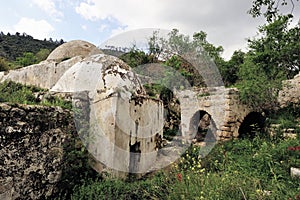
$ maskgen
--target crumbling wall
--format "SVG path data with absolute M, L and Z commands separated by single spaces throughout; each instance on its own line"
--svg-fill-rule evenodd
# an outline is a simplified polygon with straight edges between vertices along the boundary
M 193 118 L 198 111 L 204 111 L 208 113 L 211 117 L 212 122 L 215 127 L 211 126 L 210 128 L 214 132 L 216 140 L 226 140 L 238 137 L 238 133 L 239 127 L 244 119 L 245 116 L 250 113 L 253 109 L 246 105 L 240 102 L 238 90 L 234 88 L 214 87 L 212 88 L 202 88 L 195 90 L 176 91 L 176 95 L 179 97 L 181 108 L 181 125 L 182 135 L 190 139 L 193 135 L 190 125 Z
M 0 199 L 44 199 L 54 194 L 57 190 L 56 185 L 60 180 L 62 173 L 62 164 L 64 152 L 63 146 L 69 139 L 73 137 L 75 130 L 71 113 L 58 107 L 31 106 L 29 105 L 13 105 L 1 103 L 0 106 Z
M 289 80 L 283 81 L 283 87 L 281 91 L 279 91 L 278 100 L 279 103 L 281 107 L 283 107 L 287 106 L 291 103 L 292 103 L 296 104 L 300 102 L 300 72 L 299 74 L 294 77 L 294 78 Z

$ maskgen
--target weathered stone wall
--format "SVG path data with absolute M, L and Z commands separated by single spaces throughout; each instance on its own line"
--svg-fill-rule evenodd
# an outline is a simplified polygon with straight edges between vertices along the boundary
M 89 56 L 103 53 L 96 46 L 92 44 L 85 41 L 78 40 L 74 40 L 63 44 L 58 47 L 48 56 L 47 60 L 43 61 L 38 64 L 31 65 L 26 67 L 14 70 L 10 70 L 9 72 L 0 72 L 0 83 L 6 80 L 10 80 L 16 82 L 27 85 L 34 85 L 42 88 L 51 89 L 57 82 L 66 71 L 75 64 L 81 61 L 85 58 Z
M 73 135 L 75 130 L 72 116 L 70 112 L 57 107 L 30 106 L 28 105 L 12 105 L 1 103 L 0 106 L 0 199 L 43 199 L 54 194 L 57 190 L 56 185 L 59 181 L 62 174 L 62 163 L 64 152 L 63 146 Z
M 9 71 L 9 73 L 5 74 L 6 73 L 0 74 L 0 82 L 2 82 L 8 80 L 16 82 L 27 85 L 34 85 L 38 87 L 49 89 L 53 87 L 59 79 L 65 72 L 68 69 L 76 63 L 82 60 L 81 56 L 77 56 L 67 60 L 60 63 L 58 63 L 54 61 L 49 61 L 47 60 L 42 62 L 38 64 L 30 65 L 30 66 L 14 70 Z
M 281 107 L 287 106 L 290 103 L 299 103 L 300 101 L 300 73 L 297 75 L 292 79 L 288 80 L 287 80 L 283 82 L 283 89 L 279 92 L 278 101 Z
M 213 124 L 210 128 L 214 130 L 215 138 L 218 140 L 226 140 L 238 137 L 238 131 L 240 126 L 244 119 L 253 109 L 245 105 L 240 102 L 239 97 L 238 90 L 235 88 L 213 87 L 212 88 L 180 91 L 176 91 L 176 95 L 179 99 L 181 107 L 181 127 L 182 135 L 187 138 L 191 138 L 193 134 L 190 130 L 194 130 L 190 126 L 191 121 L 195 115 L 199 111 L 203 111 L 207 112 L 210 116 Z

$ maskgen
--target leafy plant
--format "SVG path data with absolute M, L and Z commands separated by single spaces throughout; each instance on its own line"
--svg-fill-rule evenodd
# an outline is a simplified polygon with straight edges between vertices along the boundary
M 50 106 L 59 106 L 66 109 L 70 109 L 73 107 L 72 106 L 71 102 L 67 101 L 55 96 L 48 95 L 48 97 L 43 99 L 42 101 L 38 98 L 36 96 L 37 93 L 41 93 L 46 94 L 46 90 L 33 86 L 27 86 L 17 83 L 10 81 L 6 81 L 2 83 L 0 83 L 0 102 L 20 103 L 21 104 L 41 105 Z

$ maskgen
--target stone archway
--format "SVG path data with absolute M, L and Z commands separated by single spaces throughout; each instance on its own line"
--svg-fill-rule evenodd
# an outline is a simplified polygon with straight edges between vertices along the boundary
M 215 136 L 216 126 L 214 121 L 213 120 L 211 115 L 207 112 L 203 110 L 198 110 L 193 116 L 190 121 L 189 129 L 190 133 L 190 134 L 193 138 L 193 142 L 202 142 L 206 139 L 210 139 L 206 137 L 208 136 L 213 140 L 215 140 Z M 208 133 L 212 133 L 210 134 L 208 135 Z
M 243 120 L 240 126 L 238 131 L 240 139 L 241 138 L 246 138 L 244 137 L 254 138 L 257 133 L 261 133 L 263 130 L 265 126 L 265 118 L 262 113 L 258 112 L 250 112 Z

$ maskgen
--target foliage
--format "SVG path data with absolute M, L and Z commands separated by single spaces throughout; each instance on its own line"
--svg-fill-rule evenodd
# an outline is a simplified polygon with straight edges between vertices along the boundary
M 221 58 L 221 54 L 224 50 L 222 46 L 217 46 L 217 47 L 207 41 L 207 35 L 205 32 L 201 31 L 193 34 L 193 45 L 197 47 L 201 47 L 203 48 L 202 53 L 207 53 L 215 62 L 219 62 L 219 61 L 224 59 Z
M 249 40 L 249 45 L 250 51 L 245 56 L 244 63 L 240 65 L 238 75 L 239 81 L 237 85 L 239 87 L 242 101 L 260 110 L 274 108 L 276 105 L 276 99 L 278 92 L 281 87 L 282 80 L 293 77 L 299 70 L 300 63 L 299 56 L 300 42 L 299 38 L 300 30 L 299 24 L 293 28 L 288 29 L 289 17 L 284 16 L 269 24 L 262 26 L 259 30 L 262 36 L 261 38 Z
M 269 124 L 279 124 L 281 129 L 289 128 L 293 128 L 299 131 L 300 131 L 300 127 L 298 126 L 300 118 L 300 105 L 295 105 L 291 104 L 289 106 L 272 111 L 269 115 L 270 115 Z
M 269 79 L 264 70 L 258 65 L 253 63 L 251 57 L 247 57 L 244 64 L 241 67 L 239 71 L 239 78 L 241 79 L 236 86 L 238 87 L 241 101 L 251 106 L 255 109 L 259 111 L 271 108 L 277 107 L 277 94 L 278 90 L 274 90 L 274 88 L 280 88 L 282 79 Z
M 284 8 L 285 7 L 290 7 L 289 14 L 291 15 L 294 11 L 295 5 L 296 3 L 296 7 L 299 1 L 299 0 L 254 0 L 251 8 L 248 12 L 250 14 L 254 17 L 258 17 L 262 15 L 266 18 L 268 22 L 270 22 L 277 19 L 278 16 L 283 15 L 283 13 L 280 13 L 279 7 L 281 6 L 283 10 Z
M 222 65 L 219 65 L 220 72 L 222 76 L 224 83 L 227 86 L 231 86 L 235 84 L 238 80 L 238 74 L 240 66 L 244 63 L 244 61 L 246 53 L 245 53 L 240 50 L 236 51 L 235 50 L 232 56 L 229 61 L 225 62 L 224 61 Z
M 29 52 L 25 52 L 22 57 L 17 57 L 16 60 L 16 64 L 22 67 L 28 66 L 33 64 L 37 63 L 37 59 L 33 53 Z
M 166 182 L 166 177 L 162 174 L 163 175 L 158 175 L 152 179 L 135 181 L 131 182 L 118 180 L 104 180 L 97 182 L 93 182 L 74 188 L 74 193 L 71 198 L 73 200 L 82 200 L 105 199 L 122 199 L 126 200 L 135 199 L 166 199 L 167 189 L 164 185 Z
M 152 59 L 152 57 L 144 52 L 135 48 L 132 48 L 129 52 L 122 54 L 119 58 L 128 64 L 130 67 L 135 68 L 135 67 L 149 63 Z
M 41 49 L 34 55 L 33 53 L 29 52 L 25 52 L 22 57 L 17 57 L 16 60 L 16 64 L 22 67 L 23 67 L 38 63 L 46 59 L 50 53 L 50 50 L 48 49 Z
M 5 58 L 1 57 L 0 58 L 0 71 L 5 71 L 9 70 L 9 65 Z
M 66 109 L 70 109 L 73 107 L 72 106 L 71 102 L 68 102 L 58 97 L 49 95 L 51 96 L 48 97 L 43 99 L 42 101 L 38 98 L 37 98 L 35 94 L 40 93 L 46 94 L 46 90 L 33 86 L 27 86 L 9 81 L 6 81 L 0 84 L 0 102 L 20 103 L 21 104 L 39 105 L 52 106 L 59 106 Z
M 90 165 L 90 161 L 91 157 L 87 150 L 83 145 L 81 141 L 78 137 L 73 137 L 68 139 L 68 142 L 65 143 L 64 150 L 65 154 L 64 155 L 62 169 L 62 176 L 61 180 L 58 184 L 58 196 L 49 198 L 52 199 L 70 199 L 73 192 L 78 190 L 80 185 L 84 186 L 88 183 L 96 182 L 100 182 L 102 178 L 96 171 L 92 169 Z M 71 133 L 73 134 L 78 135 L 75 133 Z M 96 191 L 91 191 L 94 192 Z
M 45 60 L 46 60 L 46 59 L 50 53 L 51 53 L 49 49 L 40 49 L 36 54 L 35 56 L 38 64 L 40 62 Z
M 83 184 L 78 185 L 72 190 L 71 199 L 177 199 L 265 199 L 287 199 L 292 198 L 300 193 L 300 184 L 298 180 L 290 177 L 289 171 L 290 167 L 299 166 L 300 156 L 300 151 L 291 151 L 289 147 L 298 146 L 299 140 L 272 140 L 258 135 L 253 139 L 235 140 L 217 144 L 213 150 L 204 158 L 199 157 L 199 150 L 202 148 L 193 146 L 185 152 L 178 162 L 173 164 L 171 168 L 167 171 L 157 173 L 153 176 L 140 180 L 128 181 L 114 180 L 94 180 L 86 179 Z
M 292 28 L 288 28 L 291 18 L 286 16 L 280 16 L 278 19 L 271 23 L 263 26 L 258 29 L 262 37 L 257 39 L 247 41 L 249 42 L 250 52 L 255 55 L 254 60 L 253 58 L 254 63 L 259 63 L 266 73 L 272 78 L 277 78 L 276 75 L 283 73 L 284 78 L 291 78 L 299 72 L 300 61 L 299 57 L 300 53 L 300 24 L 298 24 Z
M 22 57 L 25 52 L 31 52 L 35 55 L 36 54 L 42 49 L 47 49 L 51 51 L 61 44 L 65 43 L 64 42 L 63 40 L 58 41 L 54 41 L 50 38 L 49 40 L 39 40 L 35 39 L 31 36 L 26 34 L 26 33 L 21 34 L 17 32 L 15 35 L 9 33 L 5 35 L 2 31 L 0 34 L 0 56 L 5 58 L 9 61 L 15 61 L 17 57 Z
M 169 80 L 172 80 L 176 82 L 171 84 L 178 87 L 179 85 L 178 89 L 181 86 L 185 88 L 193 86 L 203 87 L 205 84 L 202 77 L 196 69 L 189 63 L 183 58 L 177 55 L 173 55 L 164 62 L 165 65 L 170 67 L 174 69 L 174 72 L 173 70 L 169 70 L 168 74 Z M 171 85 L 170 84 L 166 84 L 169 85 Z

